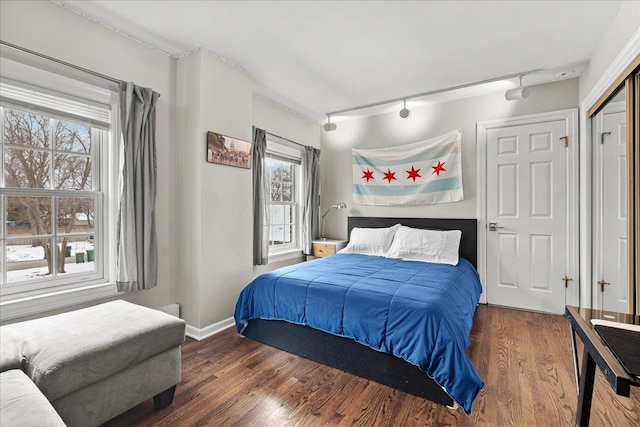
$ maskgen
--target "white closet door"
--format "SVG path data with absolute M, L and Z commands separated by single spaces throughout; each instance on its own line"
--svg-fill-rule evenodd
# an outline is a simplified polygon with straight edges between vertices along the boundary
M 626 136 L 626 118 L 624 102 L 616 102 L 607 106 L 596 116 L 594 138 L 594 188 L 596 192 L 594 196 L 594 217 L 595 231 L 593 284 L 595 307 L 605 310 L 624 313 L 628 312 L 627 197 Z

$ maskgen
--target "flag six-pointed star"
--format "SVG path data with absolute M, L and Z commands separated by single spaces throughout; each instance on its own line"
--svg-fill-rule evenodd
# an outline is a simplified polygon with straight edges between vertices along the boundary
M 388 167 L 388 171 L 385 173 L 384 174 L 384 179 L 388 180 L 389 184 L 392 180 L 397 180 L 397 178 L 395 176 L 395 172 L 391 172 L 389 168 Z
M 415 169 L 413 165 L 412 166 L 410 171 L 405 171 L 409 174 L 408 175 L 407 179 L 413 179 L 413 182 L 415 182 L 416 178 L 420 178 L 421 176 L 419 173 L 421 169 Z
M 444 164 L 447 162 L 442 162 L 438 161 L 438 164 L 435 166 L 431 166 L 434 170 L 433 169 L 432 174 L 437 174 L 435 175 L 439 176 L 440 172 L 446 171 L 445 167 L 444 169 Z
M 365 171 L 363 171 L 363 176 L 360 178 L 365 179 L 366 179 L 368 183 L 370 179 L 374 179 L 373 175 L 373 171 L 371 171 L 368 169 Z

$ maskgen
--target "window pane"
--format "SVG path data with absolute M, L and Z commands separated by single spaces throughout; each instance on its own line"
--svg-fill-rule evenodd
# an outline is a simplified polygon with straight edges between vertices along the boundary
M 55 167 L 54 171 L 55 175 L 56 189 L 68 189 L 85 190 L 90 191 L 92 188 L 92 176 L 91 169 L 92 167 L 91 158 L 87 156 L 81 156 L 66 154 L 56 154 L 55 159 Z
M 92 197 L 57 197 L 57 234 L 85 232 L 94 232 L 95 205 L 95 199 Z
M 7 283 L 36 280 L 52 275 L 52 270 L 50 264 L 50 251 L 53 239 L 26 239 L 22 240 L 6 240 L 7 272 Z
M 292 184 L 290 183 L 283 183 L 282 186 L 282 201 L 289 202 L 295 201 L 293 199 L 293 197 Z
M 58 257 L 58 263 L 57 276 L 65 274 L 92 272 L 96 270 L 95 261 L 96 258 L 93 236 L 70 236 L 63 238 L 58 238 L 58 250 L 61 251 L 64 247 L 64 257 Z
M 287 224 L 295 223 L 295 209 L 293 205 L 285 205 L 287 206 L 283 206 L 284 219 L 284 223 Z
M 280 245 L 284 243 L 284 225 L 272 225 L 271 229 L 271 233 L 270 240 L 271 240 L 273 245 Z
M 284 230 L 284 240 L 286 243 L 290 243 L 294 240 L 292 238 L 293 234 L 292 231 L 292 227 L 289 223 L 289 225 L 285 225 Z
M 281 184 L 277 182 L 271 182 L 271 200 L 274 201 L 281 201 L 282 195 L 282 184 Z
M 271 205 L 270 208 L 270 220 L 271 224 L 283 224 L 285 223 L 284 218 L 284 212 L 285 206 L 283 205 Z
M 4 138 L 4 143 L 9 144 L 23 145 L 30 147 L 49 148 L 49 118 L 44 116 L 27 112 L 7 108 L 5 109 Z
M 270 205 L 270 220 L 271 224 L 270 231 L 270 239 L 273 245 L 283 244 L 284 238 L 284 206 L 280 205 Z
M 26 149 L 10 148 L 5 148 L 4 162 L 5 168 L 5 187 L 35 188 L 49 188 L 50 156 L 48 151 Z
M 7 237 L 52 234 L 51 225 L 52 201 L 50 197 L 10 196 L 7 196 L 7 212 Z
M 281 171 L 280 176 L 281 174 L 281 180 L 284 182 L 291 182 L 292 180 L 292 172 L 293 164 L 289 163 L 284 163 L 284 161 L 281 165 Z
M 89 126 L 65 121 L 57 121 L 55 129 L 55 149 L 80 153 L 89 154 L 91 151 L 91 143 L 90 128 Z

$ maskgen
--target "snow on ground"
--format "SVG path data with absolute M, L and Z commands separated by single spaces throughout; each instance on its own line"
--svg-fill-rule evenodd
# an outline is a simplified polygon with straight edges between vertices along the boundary
M 42 246 L 34 247 L 30 245 L 7 245 L 7 263 L 9 268 L 11 262 L 28 261 L 37 261 L 42 260 L 45 265 L 39 266 L 29 267 L 22 269 L 7 271 L 7 283 L 32 280 L 47 277 L 51 277 L 51 275 L 47 275 L 48 269 L 44 260 L 44 250 Z M 91 272 L 95 270 L 95 262 L 88 262 L 85 255 L 85 263 L 65 262 L 65 273 L 62 274 L 58 273 L 57 276 L 76 273 Z M 71 247 L 71 256 L 74 256 L 75 251 L 84 252 L 88 249 L 94 249 L 91 243 L 82 241 L 78 242 L 68 242 Z
M 25 261 L 32 260 L 44 260 L 44 250 L 42 246 L 34 247 L 30 245 L 7 245 L 7 262 Z M 72 246 L 71 255 L 73 255 L 75 251 L 84 251 L 87 249 L 93 249 L 93 245 L 83 241 L 78 242 L 69 242 L 67 246 Z
M 7 271 L 7 283 L 14 283 L 14 282 L 31 280 L 43 278 L 49 278 L 53 276 L 47 274 L 48 270 L 46 266 L 42 267 L 38 267 L 19 270 Z M 77 263 L 65 263 L 65 273 L 62 274 L 58 273 L 57 276 L 65 276 L 66 274 L 70 274 L 87 272 L 91 272 L 95 270 L 95 263 L 93 262 Z

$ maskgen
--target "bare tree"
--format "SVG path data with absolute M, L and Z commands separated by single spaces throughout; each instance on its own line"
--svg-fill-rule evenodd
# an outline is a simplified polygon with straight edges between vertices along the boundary
M 44 188 L 90 190 L 92 185 L 91 180 L 91 144 L 89 127 L 59 120 L 53 120 L 41 115 L 6 108 L 4 132 L 4 141 L 12 147 L 5 147 L 5 183 L 7 187 L 28 188 Z M 30 228 L 31 234 L 37 236 L 51 234 L 53 221 L 57 221 L 58 231 L 62 234 L 70 233 L 76 224 L 76 212 L 93 212 L 92 198 L 80 197 L 57 197 L 57 210 L 54 217 L 52 197 L 38 197 L 8 196 L 7 211 L 22 224 Z M 48 275 L 53 273 L 53 261 L 52 250 L 58 246 L 47 237 L 32 241 L 37 245 L 42 246 L 48 266 Z M 59 274 L 65 272 L 65 253 L 69 238 L 65 235 L 58 253 L 56 270 Z M 52 162 L 54 185 L 50 183 Z

